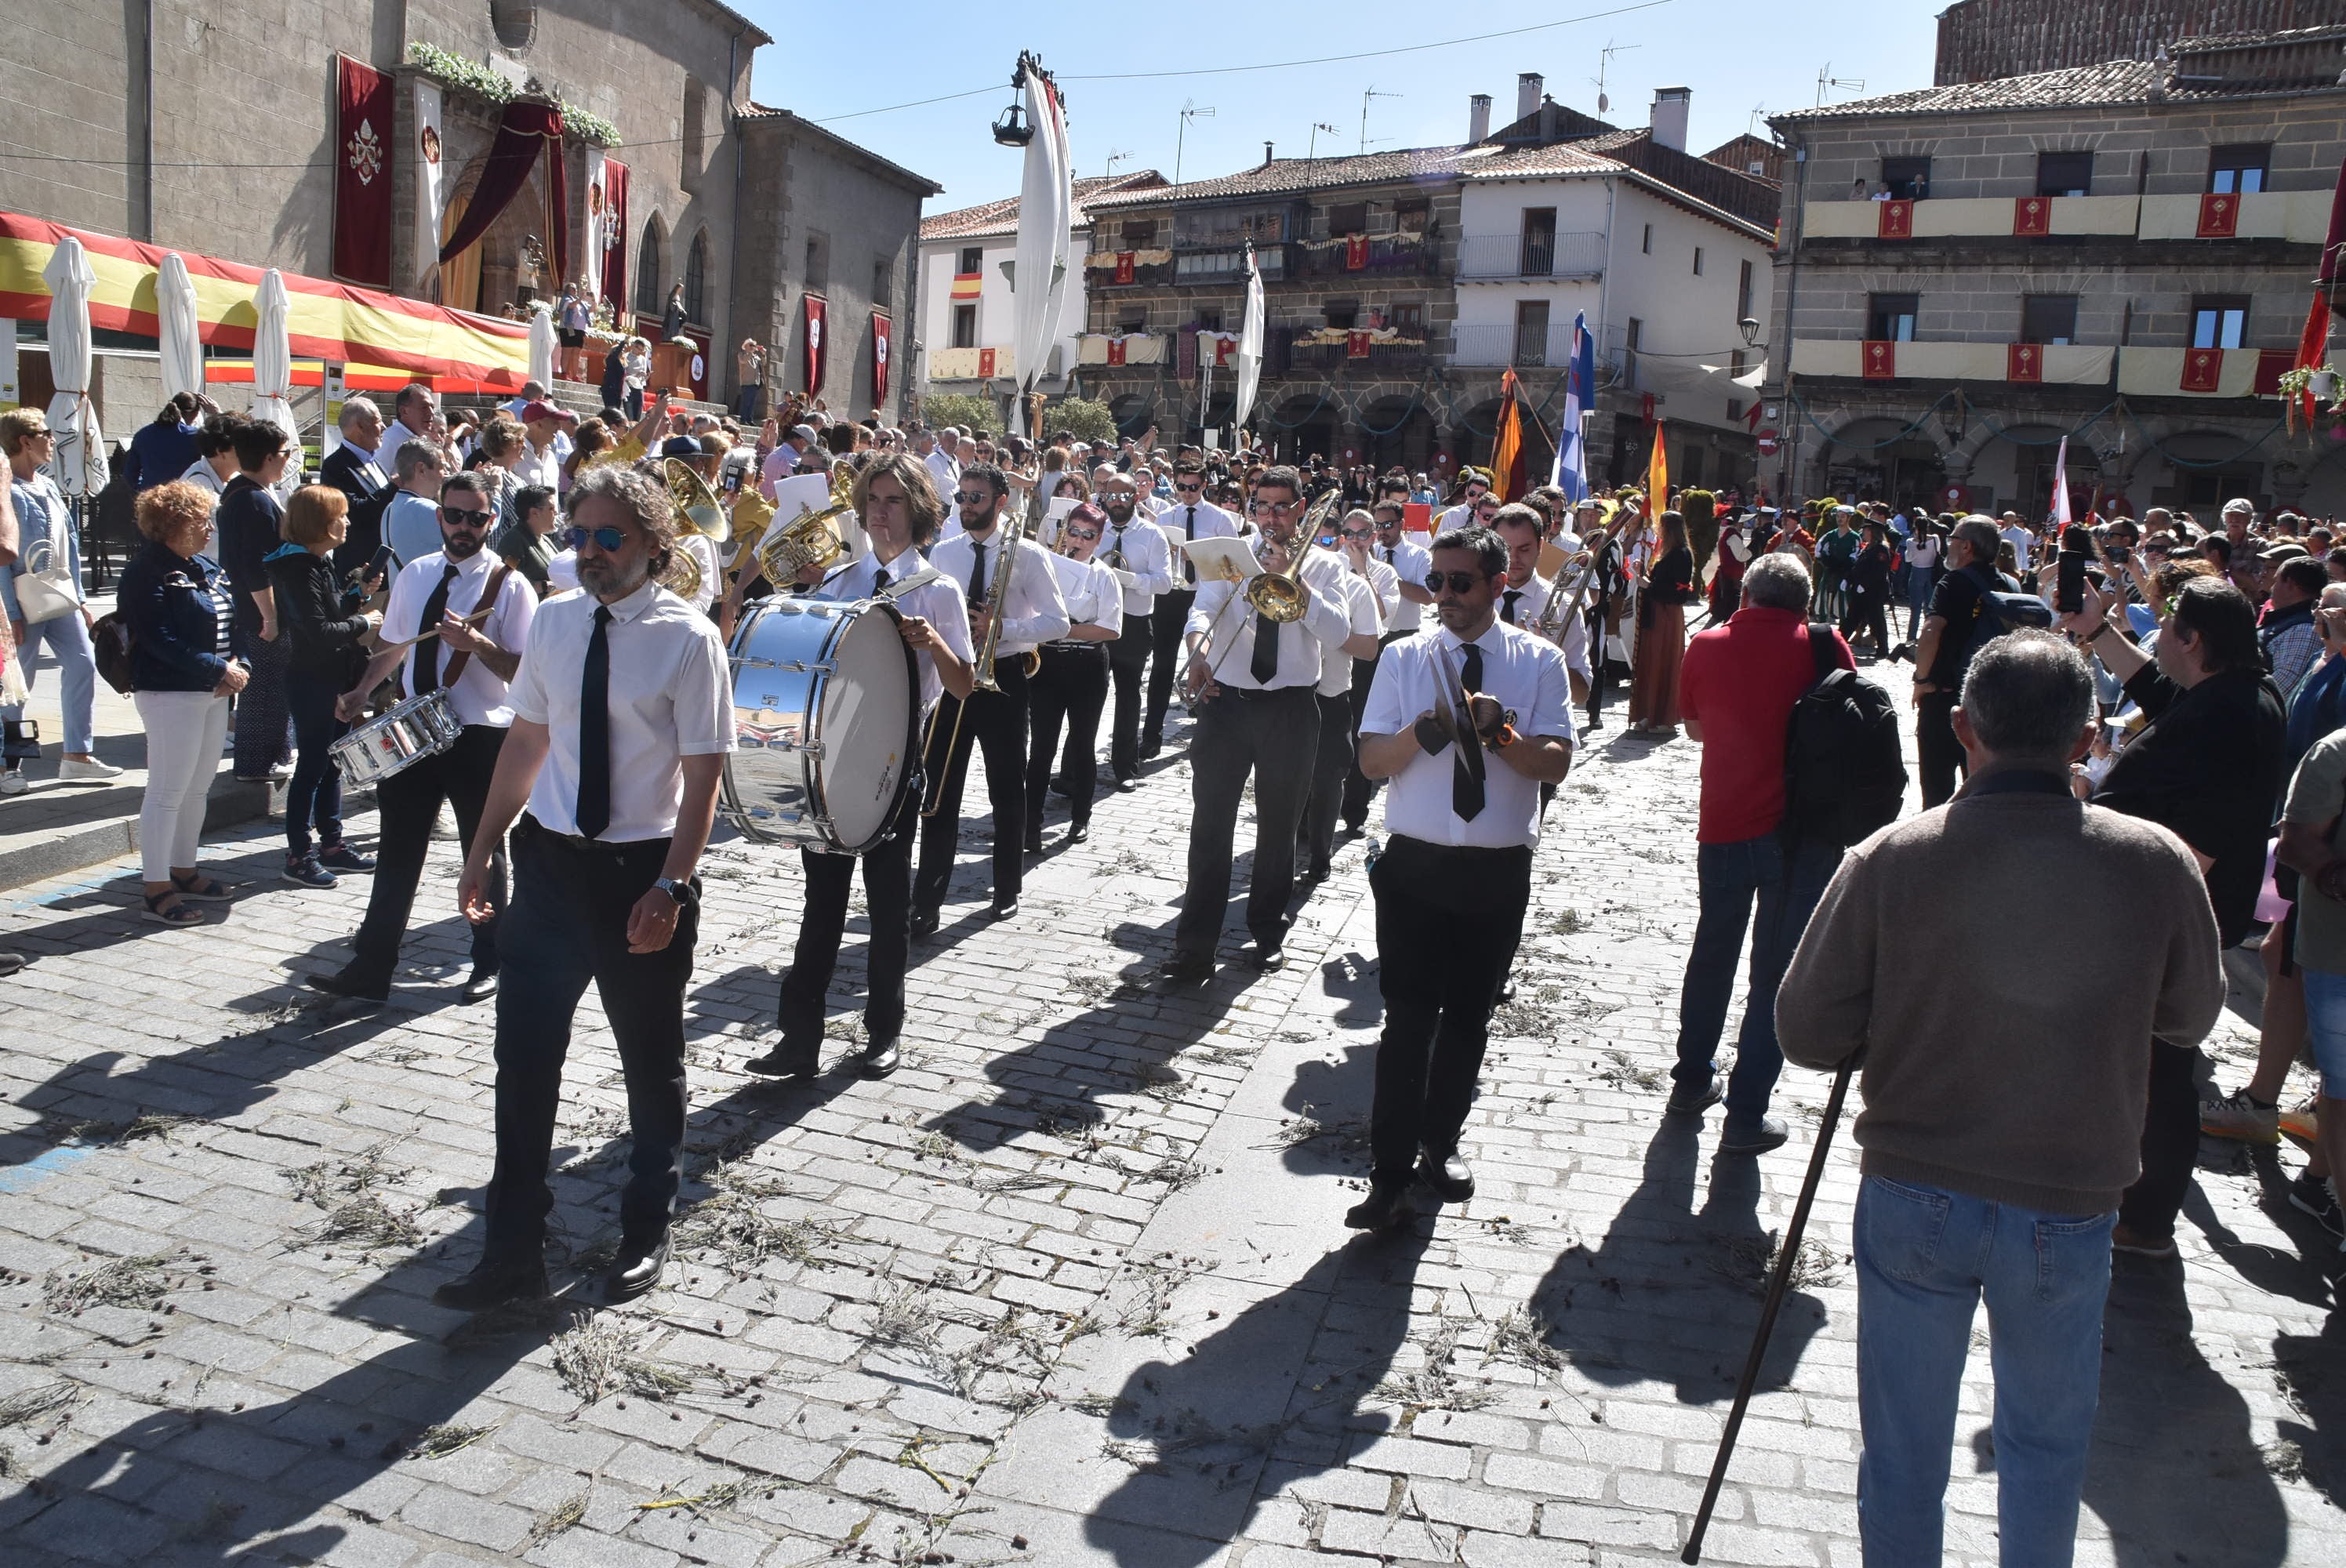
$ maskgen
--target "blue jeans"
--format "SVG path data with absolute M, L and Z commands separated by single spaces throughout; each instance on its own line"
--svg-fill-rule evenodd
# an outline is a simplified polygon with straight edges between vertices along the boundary
M 63 753 L 89 754 L 93 742 L 93 705 L 96 679 L 94 651 L 81 612 L 71 610 L 46 621 L 27 624 L 23 643 L 13 657 L 22 659 L 22 673 L 28 694 L 33 688 L 36 671 L 33 657 L 35 649 L 44 647 L 58 664 L 62 678 Z M 14 721 L 24 718 L 25 705 L 0 706 L 0 718 Z
M 2065 1568 L 2070 1563 L 2101 1373 L 2103 1314 L 2110 1278 L 2113 1212 L 2081 1217 L 2042 1214 L 1959 1194 L 1867 1176 L 1856 1207 L 1854 1256 L 1859 1287 L 1859 1390 L 1862 1441 L 1858 1494 L 1864 1563 L 1871 1568 L 1903 1568 L 1943 1562 L 1943 1503 L 1974 1308 L 1985 1297 L 1995 1392 L 1993 1425 L 2003 1568 Z
M 1802 842 L 1790 857 L 1789 878 L 1783 840 L 1772 833 L 1742 841 L 1698 845 L 1698 865 L 1700 912 L 1682 987 L 1676 1085 L 1690 1094 L 1703 1089 L 1716 1073 L 1715 1055 L 1732 993 L 1747 924 L 1752 926 L 1749 990 L 1725 1102 L 1729 1121 L 1748 1126 L 1763 1115 L 1782 1064 L 1774 1022 L 1774 1004 L 1784 972 L 1821 893 L 1841 861 L 1839 847 Z
M 1909 624 L 1905 640 L 1911 643 L 1916 640 L 1920 621 L 1929 614 L 1931 600 L 1941 575 L 1938 567 L 1922 568 L 1909 565 Z

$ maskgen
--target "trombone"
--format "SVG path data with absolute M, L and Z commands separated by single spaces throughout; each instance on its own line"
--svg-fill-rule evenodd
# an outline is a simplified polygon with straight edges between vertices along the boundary
M 1231 610 L 1242 602 L 1257 615 L 1280 626 L 1300 619 L 1310 606 L 1310 590 L 1301 583 L 1301 571 L 1319 529 L 1341 500 L 1341 491 L 1332 489 L 1309 508 L 1285 549 L 1290 560 L 1281 571 L 1263 570 L 1247 580 L 1219 610 L 1199 655 L 1207 662 L 1210 685 L 1230 647 L 1215 647 Z

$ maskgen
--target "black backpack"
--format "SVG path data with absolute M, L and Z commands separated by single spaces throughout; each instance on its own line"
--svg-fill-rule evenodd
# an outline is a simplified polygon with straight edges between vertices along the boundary
M 1907 785 L 1897 713 L 1888 691 L 1837 664 L 1831 627 L 1822 622 L 1810 622 L 1807 632 L 1817 679 L 1793 706 L 1788 723 L 1786 755 L 1786 809 L 1779 831 L 1788 839 L 1846 847 L 1858 842 L 1897 818 Z

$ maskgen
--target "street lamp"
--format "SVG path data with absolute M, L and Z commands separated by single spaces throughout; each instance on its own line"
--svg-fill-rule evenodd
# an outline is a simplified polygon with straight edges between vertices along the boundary
M 1760 334 L 1761 325 L 1756 318 L 1747 316 L 1738 321 L 1738 329 L 1748 347 L 1756 347 Z
M 998 145 L 1022 148 L 1031 142 L 1035 128 L 1027 120 L 1024 108 L 1015 99 L 1030 64 L 1039 69 L 1039 62 L 1033 59 L 1028 53 L 1022 51 L 1010 83 L 1015 99 L 992 126 L 992 136 Z

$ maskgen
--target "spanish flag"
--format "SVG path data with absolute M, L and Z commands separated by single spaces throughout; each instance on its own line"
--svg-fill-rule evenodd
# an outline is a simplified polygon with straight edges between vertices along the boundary
M 979 300 L 982 294 L 982 271 L 956 273 L 954 277 L 950 297 L 954 301 Z
M 1492 463 L 1491 489 L 1502 504 L 1519 498 L 1525 493 L 1520 389 L 1511 367 L 1503 373 L 1501 409 L 1497 423 Z

